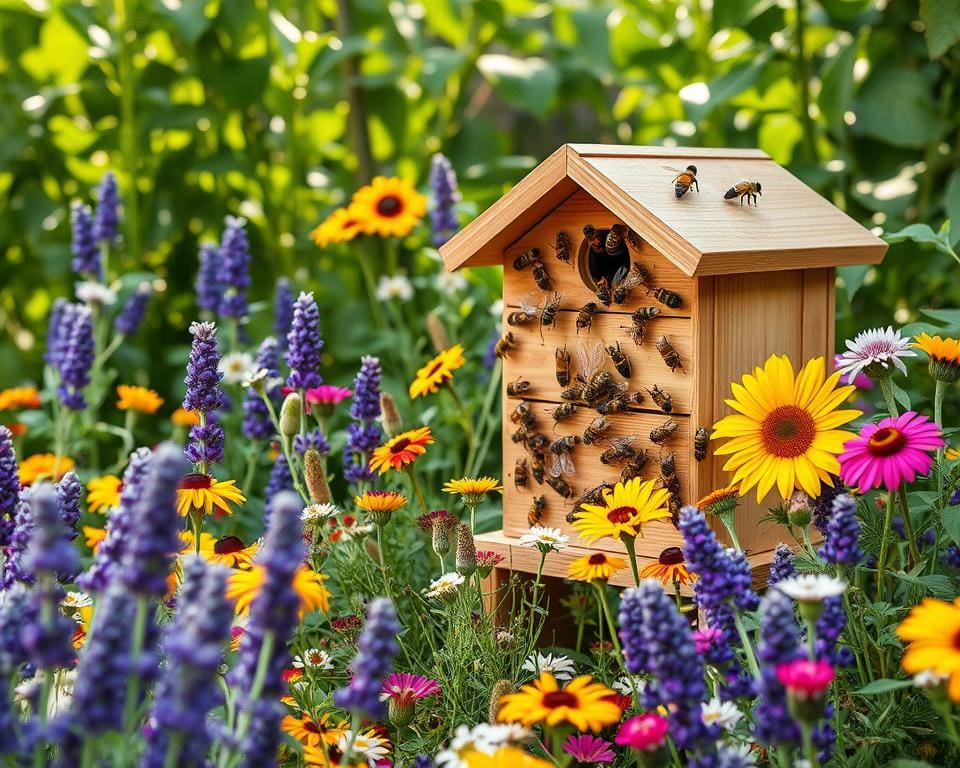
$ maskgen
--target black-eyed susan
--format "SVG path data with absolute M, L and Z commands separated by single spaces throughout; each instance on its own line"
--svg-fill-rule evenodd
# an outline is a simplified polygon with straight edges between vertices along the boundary
M 504 695 L 500 698 L 501 706 L 496 718 L 500 722 L 515 722 L 530 726 L 542 723 L 552 727 L 567 723 L 582 731 L 598 732 L 603 728 L 619 721 L 623 712 L 614 702 L 615 692 L 587 675 L 576 677 L 561 689 L 553 674 L 544 671 L 533 683 L 522 686 L 518 692 Z
M 364 511 L 367 518 L 376 525 L 383 525 L 388 522 L 392 513 L 403 507 L 407 502 L 407 498 L 395 491 L 379 490 L 371 490 L 354 497 L 354 502 L 357 507 Z
M 119 410 L 128 410 L 146 414 L 154 414 L 164 402 L 157 392 L 151 389 L 139 386 L 119 385 L 117 389 L 118 399 L 116 406 Z
M 198 552 L 204 560 L 234 568 L 248 567 L 253 564 L 253 559 L 259 547 L 256 542 L 246 546 L 240 537 L 230 535 L 218 538 L 206 532 L 201 533 L 199 549 L 197 549 L 193 532 L 188 530 L 181 532 L 181 538 L 184 543 L 183 554 Z
M 426 453 L 426 446 L 435 443 L 430 427 L 420 427 L 399 434 L 392 438 L 388 442 L 374 450 L 370 462 L 370 470 L 376 470 L 383 474 L 392 469 L 399 470 L 415 461 L 418 456 Z
M 193 426 L 199 424 L 199 413 L 187 410 L 179 406 L 171 415 L 170 419 L 173 424 L 179 426 Z
M 495 492 L 503 492 L 503 487 L 497 479 L 487 476 L 476 478 L 469 478 L 453 479 L 444 484 L 443 491 L 452 494 L 459 494 L 465 506 L 477 506 L 488 493 Z
M 300 599 L 300 611 L 301 615 L 317 610 L 324 612 L 328 611 L 331 594 L 323 584 L 329 577 L 316 572 L 302 564 L 295 573 L 293 580 L 293 587 Z M 266 579 L 266 571 L 263 565 L 256 564 L 246 570 L 236 570 L 230 575 L 226 592 L 226 597 L 235 603 L 235 610 L 238 615 L 244 615 L 248 613 L 252 602 L 258 594 Z
M 301 744 L 312 747 L 319 747 L 323 744 L 334 747 L 349 726 L 346 720 L 333 721 L 330 712 L 324 712 L 315 721 L 308 712 L 302 712 L 299 716 L 286 715 L 281 722 L 281 729 Z
M 379 176 L 373 179 L 370 184 L 358 189 L 354 194 L 348 209 L 349 213 L 358 219 L 360 230 L 365 234 L 386 237 L 405 237 L 426 214 L 427 197 L 417 192 L 409 181 L 397 177 L 390 178 Z
M 732 482 L 740 484 L 740 494 L 744 495 L 753 487 L 760 502 L 775 485 L 783 499 L 788 499 L 798 487 L 814 498 L 820 495 L 822 484 L 832 485 L 831 475 L 839 475 L 840 467 L 837 457 L 843 450 L 843 444 L 855 435 L 837 428 L 861 416 L 861 411 L 851 409 L 837 410 L 856 388 L 852 386 L 837 386 L 841 374 L 837 371 L 827 378 L 823 357 L 811 359 L 797 375 L 788 356 L 771 355 L 762 367 L 742 376 L 742 384 L 731 383 L 733 398 L 724 401 L 738 413 L 723 418 L 714 425 L 713 439 L 726 438 L 727 442 L 715 449 L 716 455 L 729 455 L 723 469 L 733 473 Z
M 626 567 L 627 563 L 623 558 L 598 552 L 589 555 L 585 555 L 575 559 L 568 565 L 568 578 L 579 581 L 607 581 L 616 573 Z
M 953 383 L 960 379 L 960 340 L 948 337 L 943 339 L 940 335 L 931 336 L 925 332 L 914 337 L 915 341 L 912 346 L 921 350 L 927 354 L 929 359 L 929 368 L 932 378 L 945 383 Z
M 361 222 L 358 216 L 348 208 L 340 208 L 333 211 L 324 221 L 311 231 L 310 236 L 317 247 L 326 247 L 333 244 L 348 242 L 354 239 L 362 231 Z
M 242 504 L 247 500 L 233 480 L 219 481 L 211 475 L 200 473 L 192 473 L 185 476 L 181 482 L 177 492 L 177 511 L 182 516 L 186 516 L 194 509 L 202 511 L 204 515 L 214 515 L 218 517 L 233 514 L 232 504 Z
M 87 483 L 87 508 L 90 513 L 100 513 L 105 514 L 119 506 L 122 487 L 122 480 L 114 475 L 106 475 L 93 478 Z
M 441 387 L 446 385 L 453 381 L 453 372 L 460 368 L 465 362 L 463 345 L 457 344 L 440 352 L 424 366 L 417 371 L 415 378 L 409 387 L 409 397 L 413 399 L 438 392 Z
M 92 526 L 82 526 L 82 530 L 85 542 L 88 548 L 95 553 L 102 542 L 106 537 L 108 532 L 106 528 L 100 528 Z
M 59 481 L 66 473 L 75 467 L 75 463 L 72 458 L 65 456 L 60 457 L 58 462 L 56 455 L 52 453 L 43 453 L 30 456 L 23 460 L 18 467 L 18 475 L 21 486 L 28 486 L 39 480 Z
M 694 581 L 696 577 L 689 572 L 685 564 L 684 552 L 678 547 L 669 547 L 661 551 L 658 560 L 643 567 L 640 571 L 640 577 L 655 579 L 665 586 L 676 585 L 685 585 Z
M 31 409 L 35 409 L 41 407 L 41 402 L 38 390 L 33 387 L 14 387 L 0 390 L 0 411 L 10 410 Z
M 626 482 L 619 482 L 611 489 L 603 490 L 603 505 L 581 504 L 572 527 L 588 542 L 592 543 L 604 537 L 610 537 L 616 540 L 623 538 L 633 539 L 640 534 L 644 523 L 671 517 L 667 504 L 670 493 L 665 489 L 656 489 L 654 481 L 634 478 Z

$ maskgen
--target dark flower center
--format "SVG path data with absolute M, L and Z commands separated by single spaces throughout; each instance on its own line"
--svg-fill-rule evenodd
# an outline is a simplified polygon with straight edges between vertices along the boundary
M 814 421 L 807 411 L 794 405 L 785 405 L 775 409 L 768 414 L 761 424 L 761 438 L 766 452 L 781 458 L 795 458 L 804 454 L 813 442 L 816 430 Z
M 244 545 L 241 539 L 235 536 L 226 536 L 216 541 L 214 545 L 214 552 L 218 554 L 231 554 L 240 551 L 244 549 Z
M 182 489 L 207 489 L 213 486 L 213 478 L 209 475 L 201 473 L 190 473 L 183 478 L 179 486 Z
M 552 691 L 545 694 L 542 700 L 542 705 L 549 709 L 564 707 L 575 707 L 579 704 L 576 696 L 568 691 Z
M 684 558 L 682 549 L 678 547 L 670 547 L 663 550 L 659 556 L 659 562 L 660 564 L 669 566 L 683 564 Z
M 601 565 L 606 563 L 606 556 L 600 553 L 595 554 L 591 555 L 588 562 L 592 565 Z
M 428 378 L 433 376 L 440 371 L 443 365 L 443 361 L 438 361 L 428 370 L 426 377 Z
M 394 195 L 386 195 L 377 202 L 376 209 L 378 214 L 384 217 L 394 217 L 400 214 L 403 208 L 401 199 Z
M 391 446 L 391 454 L 397 454 L 402 452 L 411 444 L 411 440 L 407 438 L 402 438 Z
M 637 511 L 634 507 L 628 506 L 621 506 L 608 512 L 607 517 L 610 522 L 616 524 L 623 524 L 628 523 L 633 516 L 636 515 Z
M 868 450 L 873 455 L 882 457 L 889 456 L 898 452 L 906 445 L 907 439 L 903 432 L 893 427 L 884 427 L 875 431 L 868 440 Z
M 312 720 L 305 720 L 302 724 L 303 729 L 309 733 L 320 734 L 321 730 L 317 726 Z

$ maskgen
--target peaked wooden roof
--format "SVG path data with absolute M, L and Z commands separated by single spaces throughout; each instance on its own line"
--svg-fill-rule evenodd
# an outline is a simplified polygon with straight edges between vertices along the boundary
M 440 249 L 447 269 L 502 263 L 506 250 L 575 191 L 581 188 L 651 243 L 686 274 L 691 276 L 880 263 L 888 245 L 814 191 L 760 150 L 569 144 L 562 146 Z M 761 182 L 762 191 L 758 206 L 750 207 L 722 199 L 724 191 L 742 178 Z M 682 200 L 676 200 L 671 183 L 673 174 L 662 166 L 683 167 L 697 165 L 700 194 L 692 190 Z

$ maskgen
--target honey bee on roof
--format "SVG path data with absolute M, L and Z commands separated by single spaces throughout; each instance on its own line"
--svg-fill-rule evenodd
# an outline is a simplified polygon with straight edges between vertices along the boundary
M 757 196 L 762 195 L 760 181 L 755 181 L 741 180 L 736 183 L 726 190 L 723 196 L 725 200 L 731 200 L 739 196 L 740 204 L 742 206 L 745 198 L 749 207 L 751 198 L 755 207 L 757 204 Z
M 676 174 L 671 182 L 673 185 L 676 199 L 680 199 L 684 197 L 693 186 L 699 194 L 699 186 L 697 180 L 697 167 L 694 165 L 688 165 L 685 170 L 681 170 L 668 166 L 663 166 L 663 168 Z

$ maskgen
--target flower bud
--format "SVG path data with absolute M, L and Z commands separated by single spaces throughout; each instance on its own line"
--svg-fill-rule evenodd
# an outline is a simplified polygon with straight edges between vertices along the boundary
M 331 501 L 331 492 L 324 471 L 320 454 L 315 448 L 309 448 L 304 455 L 304 460 L 306 483 L 311 501 L 317 504 L 325 504 Z
M 437 523 L 432 528 L 432 547 L 435 553 L 442 559 L 450 550 L 451 545 L 448 526 L 443 524 Z
M 456 565 L 456 569 L 458 573 L 464 576 L 469 576 L 477 570 L 477 558 L 474 537 L 469 524 L 464 522 L 460 522 L 457 527 Z
M 500 699 L 505 695 L 511 692 L 513 687 L 511 680 L 507 679 L 500 679 L 495 682 L 491 690 L 488 706 L 488 723 L 497 723 L 497 717 L 500 707 Z
M 408 725 L 413 721 L 415 714 L 416 700 L 412 698 L 405 700 L 390 698 L 388 701 L 388 718 L 390 723 L 396 727 L 404 727 Z
M 279 422 L 280 432 L 284 437 L 291 438 L 299 433 L 301 424 L 302 402 L 300 394 L 296 392 L 292 392 L 287 395 L 282 404 Z
M 436 352 L 441 352 L 451 347 L 452 343 L 448 333 L 444 325 L 437 312 L 434 310 L 427 315 L 427 330 L 433 346 Z
M 829 688 L 835 676 L 834 668 L 828 662 L 800 659 L 779 665 L 776 669 L 777 678 L 786 689 L 788 697 L 788 708 L 791 715 L 798 722 L 812 727 L 823 717 Z
M 805 528 L 811 523 L 811 515 L 809 507 L 809 498 L 805 492 L 797 490 L 789 499 L 787 511 L 789 523 L 799 528 Z
M 393 437 L 399 434 L 403 431 L 403 425 L 401 417 L 394 398 L 388 393 L 383 392 L 380 396 L 381 418 L 382 424 L 385 431 L 389 437 Z

